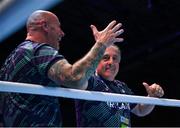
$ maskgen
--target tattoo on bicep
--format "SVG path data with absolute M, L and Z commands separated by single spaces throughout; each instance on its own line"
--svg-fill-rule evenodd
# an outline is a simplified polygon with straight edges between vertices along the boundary
M 65 70 L 67 70 L 69 65 L 67 61 L 65 60 L 61 60 L 57 62 L 50 68 L 50 77 L 55 81 L 59 83 L 60 82 L 66 81 L 64 80 L 67 79 L 66 75 L 67 71 Z

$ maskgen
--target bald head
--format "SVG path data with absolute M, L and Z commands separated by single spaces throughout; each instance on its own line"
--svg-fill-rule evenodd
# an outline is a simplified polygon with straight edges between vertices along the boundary
M 32 29 L 34 30 L 39 28 L 42 24 L 44 22 L 49 23 L 51 21 L 52 17 L 56 17 L 54 14 L 48 11 L 40 10 L 36 10 L 38 11 L 33 12 L 29 17 L 26 24 L 27 30 Z
M 26 39 L 32 40 L 36 42 L 41 42 L 50 44 L 53 47 L 57 49 L 59 49 L 59 42 L 64 35 L 64 33 L 60 27 L 61 25 L 58 18 L 54 13 L 47 11 L 42 10 L 38 10 L 34 12 L 28 17 L 27 24 L 26 23 L 27 29 L 27 37 Z

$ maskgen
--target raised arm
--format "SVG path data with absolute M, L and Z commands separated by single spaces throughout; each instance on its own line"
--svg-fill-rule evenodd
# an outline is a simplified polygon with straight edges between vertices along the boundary
M 73 64 L 74 65 L 69 64 L 65 59 L 59 61 L 52 65 L 49 70 L 48 73 L 49 78 L 56 82 L 57 84 L 66 86 L 67 87 L 82 89 L 86 89 L 87 87 L 89 77 L 92 75 L 96 68 L 103 55 L 106 48 L 116 42 L 122 42 L 123 40 L 123 38 L 117 37 L 123 33 L 123 29 L 119 29 L 121 28 L 121 23 L 118 23 L 117 25 L 116 21 L 112 21 L 104 30 L 100 31 L 98 31 L 96 27 L 93 25 L 91 25 L 91 28 L 96 42 L 89 52 L 81 59 Z

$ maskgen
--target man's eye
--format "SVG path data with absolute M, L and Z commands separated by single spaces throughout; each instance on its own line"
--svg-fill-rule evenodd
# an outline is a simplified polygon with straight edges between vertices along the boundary
M 114 57 L 113 60 L 118 60 L 118 58 L 116 57 Z
M 108 60 L 110 58 L 108 56 L 104 56 L 103 59 L 104 60 Z

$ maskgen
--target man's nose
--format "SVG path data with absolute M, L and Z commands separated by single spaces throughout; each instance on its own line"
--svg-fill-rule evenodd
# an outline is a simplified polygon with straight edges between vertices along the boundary
M 66 34 L 62 31 L 60 31 L 60 34 L 63 38 L 65 35 Z
M 110 58 L 108 62 L 111 63 L 113 63 L 114 60 L 112 59 L 114 58 Z
M 108 61 L 108 64 L 111 65 L 113 64 L 113 59 L 111 57 Z

